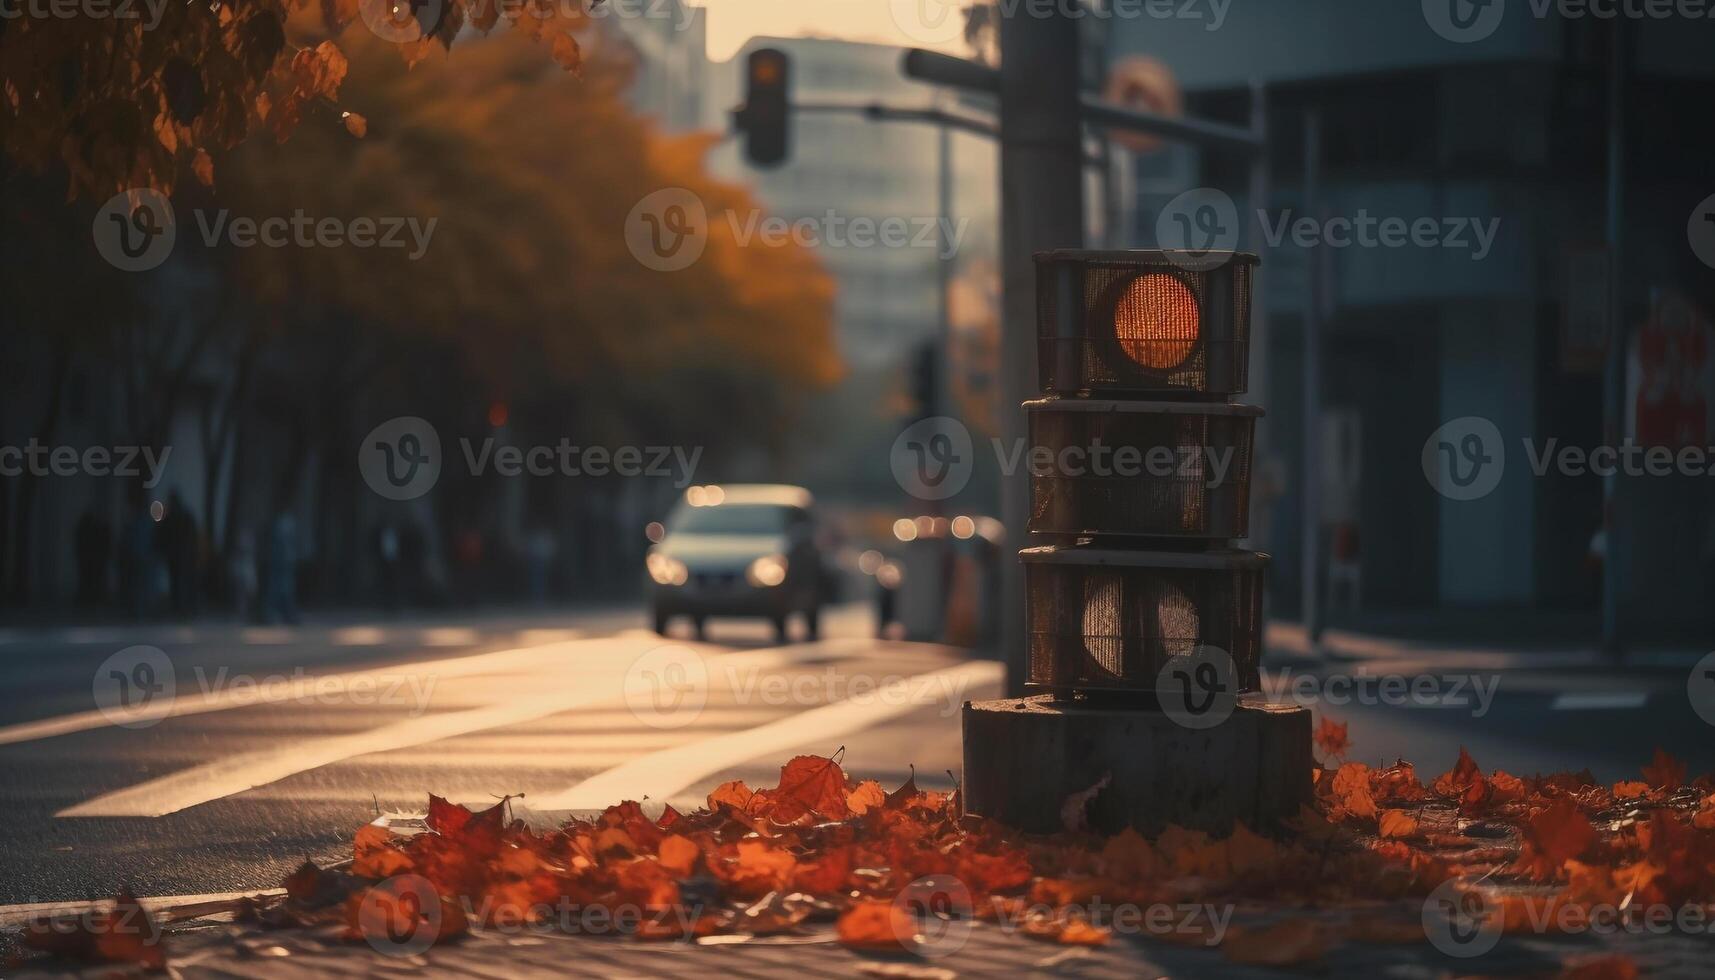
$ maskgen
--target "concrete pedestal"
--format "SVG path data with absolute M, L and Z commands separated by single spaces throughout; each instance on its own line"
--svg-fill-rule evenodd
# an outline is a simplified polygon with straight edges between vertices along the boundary
M 964 766 L 963 794 L 966 811 L 1027 832 L 1046 833 L 1062 830 L 1062 807 L 1068 796 L 1087 790 L 1110 774 L 1111 783 L 1088 802 L 1087 815 L 1091 828 L 1111 835 L 1131 826 L 1150 836 L 1173 824 L 1224 835 L 1238 822 L 1259 832 L 1276 828 L 1311 800 L 1311 717 L 1308 709 L 1271 703 L 1258 694 L 1241 698 L 1225 722 L 1202 731 L 1185 728 L 1160 711 L 1086 706 L 1041 697 L 966 703 L 963 710 Z

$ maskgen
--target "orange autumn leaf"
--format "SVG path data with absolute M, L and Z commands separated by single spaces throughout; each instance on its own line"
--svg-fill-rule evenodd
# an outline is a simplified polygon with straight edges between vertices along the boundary
M 1490 802 L 1499 805 L 1524 799 L 1526 795 L 1526 787 L 1522 779 L 1505 772 L 1498 770 L 1487 779 L 1492 792 Z
M 1614 785 L 1613 792 L 1615 797 L 1622 800 L 1637 799 L 1645 797 L 1650 793 L 1650 785 L 1641 781 L 1622 781 Z
M 1336 723 L 1331 718 L 1322 717 L 1313 736 L 1316 746 L 1326 755 L 1333 758 L 1343 758 L 1350 747 L 1348 732 L 1348 723 Z
M 916 932 L 916 925 L 897 902 L 883 900 L 866 900 L 854 904 L 838 918 L 836 925 L 836 935 L 839 942 L 848 948 L 896 951 L 907 947 Z
M 213 186 L 214 178 L 214 166 L 211 158 L 205 149 L 198 148 L 193 158 L 192 169 L 194 175 L 199 182 L 205 186 Z
M 1693 825 L 1696 829 L 1708 831 L 1715 831 L 1715 793 L 1702 800 L 1693 818 Z
M 854 816 L 860 816 L 871 810 L 882 807 L 886 800 L 886 794 L 878 781 L 865 779 L 849 792 L 846 799 L 848 811 Z
M 1383 812 L 1378 821 L 1380 836 L 1384 838 L 1404 838 L 1414 836 L 1419 830 L 1419 820 L 1401 810 L 1391 809 Z
M 1111 940 L 1111 930 L 1095 926 L 1081 919 L 1071 919 L 1054 939 L 1061 945 L 1094 947 L 1107 945 Z
M 694 869 L 702 851 L 695 843 L 682 836 L 672 834 L 663 838 L 658 848 L 658 859 L 663 867 L 681 877 L 689 876 Z
M 566 32 L 556 36 L 551 45 L 551 56 L 555 62 L 568 72 L 577 72 L 581 69 L 583 60 L 582 51 L 577 39 Z
M 1336 805 L 1350 815 L 1363 819 L 1375 818 L 1378 810 L 1370 791 L 1369 768 L 1363 764 L 1354 762 L 1342 765 L 1336 773 L 1331 786 Z
M 1530 815 L 1525 830 L 1526 841 L 1552 866 L 1558 868 L 1567 861 L 1581 856 L 1597 839 L 1596 831 L 1589 821 L 1570 798 L 1561 797 L 1545 808 Z
M 1461 746 L 1458 760 L 1453 769 L 1437 778 L 1433 785 L 1435 792 L 1442 796 L 1455 798 L 1460 796 L 1469 786 L 1482 779 L 1481 771 L 1466 749 Z
M 796 757 L 782 767 L 778 788 L 770 791 L 758 791 L 757 796 L 764 799 L 766 809 L 758 811 L 753 800 L 752 809 L 777 823 L 793 823 L 807 816 L 828 820 L 844 820 L 851 814 L 846 799 L 846 777 L 838 763 L 829 758 L 805 755 Z
M 707 801 L 709 809 L 717 811 L 723 806 L 730 806 L 742 812 L 746 812 L 755 794 L 740 780 L 734 780 L 722 784 L 709 794 Z
M 1652 787 L 1668 790 L 1673 790 L 1683 785 L 1687 771 L 1687 765 L 1658 747 L 1651 763 L 1643 768 L 1642 773 L 1646 782 Z
M 360 139 L 366 137 L 368 130 L 367 120 L 363 115 L 345 110 L 341 116 L 342 122 L 346 130 L 353 136 Z

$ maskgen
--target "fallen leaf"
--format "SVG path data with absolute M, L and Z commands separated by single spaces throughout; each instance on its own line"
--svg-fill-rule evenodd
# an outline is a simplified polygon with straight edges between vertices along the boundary
M 1325 716 L 1320 721 L 1313 737 L 1316 746 L 1326 755 L 1333 758 L 1343 758 L 1350 747 L 1348 732 L 1348 723 L 1337 723 Z

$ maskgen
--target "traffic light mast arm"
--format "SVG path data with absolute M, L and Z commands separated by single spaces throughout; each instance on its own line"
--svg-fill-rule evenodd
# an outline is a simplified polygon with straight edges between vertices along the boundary
M 858 114 L 875 121 L 918 122 L 942 126 L 989 138 L 998 138 L 998 127 L 991 122 L 951 113 L 935 108 L 902 108 L 873 103 L 799 103 L 792 106 L 794 112 L 839 114 L 844 113 Z
M 1082 116 L 1086 123 L 1102 128 L 1148 134 L 1177 142 L 1260 155 L 1266 148 L 1265 136 L 1257 130 L 1197 119 L 1168 117 L 1115 105 L 1086 93 L 1081 99 Z M 902 70 L 908 77 L 930 83 L 995 95 L 1000 93 L 1000 71 L 976 62 L 926 50 L 914 49 L 905 53 Z

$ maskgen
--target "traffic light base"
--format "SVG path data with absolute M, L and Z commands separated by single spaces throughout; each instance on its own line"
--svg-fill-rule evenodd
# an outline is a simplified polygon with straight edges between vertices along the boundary
M 1259 693 L 1240 697 L 1222 722 L 1196 730 L 1164 711 L 1083 706 L 1046 696 L 966 703 L 963 709 L 964 810 L 1026 832 L 1049 833 L 1080 826 L 1112 835 L 1130 826 L 1151 836 L 1171 825 L 1222 835 L 1239 823 L 1257 832 L 1276 829 L 1312 800 L 1311 714 L 1306 708 L 1271 703 Z

